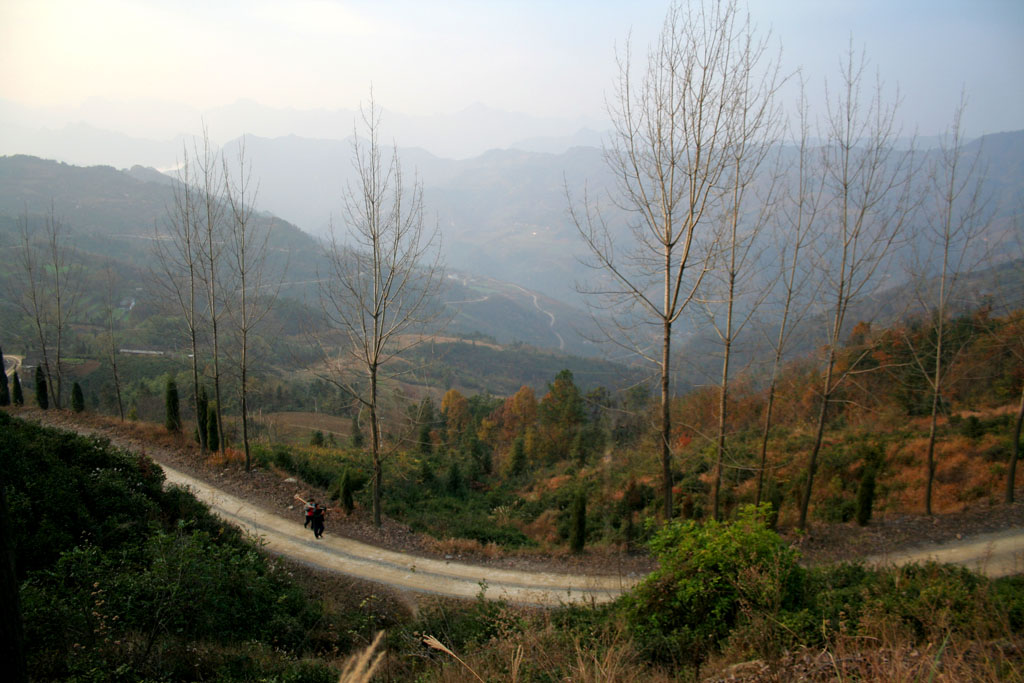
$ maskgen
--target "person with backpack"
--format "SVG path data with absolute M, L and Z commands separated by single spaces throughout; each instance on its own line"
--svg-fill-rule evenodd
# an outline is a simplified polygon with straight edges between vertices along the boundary
M 306 501 L 296 494 L 295 499 L 302 503 L 305 508 L 305 517 L 304 528 L 309 528 L 313 519 L 313 515 L 316 505 L 314 500 Z
M 312 515 L 312 527 L 315 538 L 320 539 L 324 532 L 325 527 L 326 507 L 319 504 L 314 504 L 314 509 Z

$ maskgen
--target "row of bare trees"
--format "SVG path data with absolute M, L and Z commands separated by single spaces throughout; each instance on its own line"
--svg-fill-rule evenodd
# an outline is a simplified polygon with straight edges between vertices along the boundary
M 275 304 L 284 272 L 272 274 L 267 265 L 272 222 L 255 215 L 254 206 L 258 188 L 254 186 L 246 159 L 244 139 L 234 160 L 215 151 L 204 128 L 202 139 L 190 146 L 185 145 L 179 163 L 172 204 L 168 208 L 166 221 L 156 227 L 156 250 L 160 271 L 157 281 L 179 312 L 191 347 L 192 402 L 198 424 L 206 422 L 201 374 L 209 373 L 215 395 L 213 416 L 223 448 L 225 431 L 223 427 L 224 383 L 222 364 L 228 357 L 237 371 L 238 396 L 241 408 L 242 441 L 247 472 L 251 466 L 248 394 L 252 359 L 249 354 L 253 331 Z M 207 431 L 201 427 L 198 431 L 202 451 L 207 449 Z M 226 354 L 225 331 L 228 336 L 233 354 Z M 210 349 L 202 354 L 201 340 L 206 340 Z
M 589 253 L 596 276 L 583 290 L 594 295 L 594 306 L 611 321 L 603 327 L 608 339 L 646 358 L 658 369 L 661 391 L 659 435 L 664 515 L 673 514 L 671 387 L 674 326 L 687 311 L 714 332 L 721 354 L 717 434 L 704 436 L 716 449 L 712 496 L 713 514 L 719 517 L 722 467 L 740 466 L 727 450 L 730 362 L 741 335 L 758 312 L 766 310 L 776 332 L 769 341 L 768 399 L 764 414 L 757 496 L 763 493 L 777 374 L 796 331 L 819 325 L 820 383 L 813 441 L 806 462 L 798 525 L 805 528 L 826 427 L 841 387 L 857 375 L 870 347 L 851 361 L 837 362 L 845 335 L 880 286 L 898 284 L 891 271 L 896 253 L 915 253 L 918 281 L 939 284 L 921 289 L 915 313 L 927 315 L 940 341 L 955 299 L 958 279 L 976 255 L 967 244 L 986 224 L 981 170 L 965 150 L 962 101 L 938 155 L 924 160 L 912 142 L 904 148 L 897 119 L 898 92 L 889 99 L 879 78 L 870 79 L 866 59 L 851 46 L 842 60 L 837 84 L 827 83 L 822 119 L 811 121 L 803 88 L 790 135 L 785 135 L 778 94 L 784 81 L 762 38 L 736 0 L 672 4 L 659 37 L 638 69 L 628 51 L 620 59 L 617 87 L 608 107 L 614 128 L 604 156 L 617 182 L 607 198 L 584 196 L 578 204 L 570 197 L 570 213 Z M 921 348 L 914 361 L 928 378 L 932 404 L 926 509 L 931 513 L 931 483 L 935 473 L 934 445 L 947 351 Z
M 394 146 L 389 157 L 380 139 L 380 110 L 372 98 L 352 136 L 352 161 L 356 180 L 343 190 L 344 209 L 340 226 L 333 225 L 324 249 L 323 272 L 318 273 L 319 300 L 326 332 L 310 331 L 323 361 L 314 371 L 346 392 L 365 412 L 369 421 L 374 523 L 381 524 L 382 462 L 388 451 L 381 433 L 381 397 L 398 356 L 424 339 L 443 311 L 435 298 L 443 276 L 439 232 L 425 221 L 422 184 L 416 179 L 408 183 Z M 162 283 L 179 310 L 192 350 L 192 401 L 199 415 L 201 339 L 207 339 L 219 434 L 223 435 L 221 369 L 223 323 L 226 318 L 234 338 L 246 466 L 250 468 L 248 384 L 251 334 L 275 302 L 281 279 L 268 278 L 267 264 L 269 225 L 253 218 L 255 192 L 243 144 L 236 159 L 230 162 L 213 151 L 205 131 L 201 143 L 183 151 L 172 207 L 157 240 Z M 199 429 L 202 447 L 206 448 L 204 432 Z
M 45 379 L 52 392 L 55 407 L 63 408 L 63 388 L 65 384 L 65 366 L 66 344 L 71 318 L 76 309 L 81 290 L 80 266 L 69 243 L 67 226 L 57 215 L 52 201 L 47 213 L 43 216 L 41 231 L 34 231 L 27 207 L 19 219 L 20 247 L 18 251 L 22 278 L 18 302 L 26 316 L 31 319 L 40 349 L 41 365 Z

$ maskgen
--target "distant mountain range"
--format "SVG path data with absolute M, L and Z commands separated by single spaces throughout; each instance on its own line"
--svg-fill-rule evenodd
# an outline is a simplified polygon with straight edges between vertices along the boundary
M 574 285 L 592 275 L 578 260 L 584 249 L 568 214 L 567 190 L 578 198 L 585 187 L 593 195 L 601 195 L 613 182 L 599 147 L 579 145 L 556 154 L 515 149 L 493 150 L 465 160 L 445 159 L 413 146 L 398 149 L 407 177 L 414 172 L 424 185 L 427 213 L 442 229 L 446 262 L 451 271 L 446 300 L 463 302 L 455 326 L 462 333 L 479 333 L 505 343 L 516 341 L 588 355 L 598 350 L 585 340 L 593 326 Z M 154 221 L 162 219 L 169 200 L 171 178 L 141 165 L 122 172 L 109 167 L 80 168 L 26 157 L 0 158 L 0 217 L 12 221 L 25 208 L 41 214 L 52 199 L 56 210 L 75 230 L 90 234 L 103 249 L 138 263 L 145 259 Z M 292 258 L 289 280 L 308 283 L 316 278 L 316 239 L 340 213 L 342 189 L 353 179 L 350 140 L 246 136 L 246 154 L 259 185 L 258 207 L 278 218 L 282 237 L 301 258 Z M 989 245 L 1013 244 L 1024 236 L 1024 130 L 987 136 L 968 145 L 967 157 L 980 148 L 993 217 L 985 233 L 977 237 Z M 680 340 L 691 339 L 703 349 L 712 348 L 694 322 L 680 321 Z M 898 255 L 888 281 L 896 288 L 905 279 Z M 240 142 L 236 138 L 223 147 L 230 158 Z M 995 247 L 997 257 L 1007 250 Z M 764 246 L 770 260 L 771 245 Z
M 114 101 L 92 97 L 75 108 L 28 107 L 0 98 L 0 154 L 27 154 L 82 165 L 112 165 L 122 169 L 138 164 L 164 169 L 174 165 L 184 136 L 199 135 L 204 123 L 214 141 L 220 144 L 245 134 L 271 138 L 293 135 L 315 139 L 339 140 L 351 136 L 358 111 L 347 109 L 322 109 L 304 110 L 268 107 L 246 99 L 203 111 L 179 105 L 152 101 Z M 600 145 L 600 131 L 606 123 L 588 119 L 541 118 L 476 104 L 454 113 L 415 117 L 385 110 L 382 122 L 382 140 L 397 140 L 402 146 L 426 149 L 438 157 L 456 159 L 472 158 L 494 148 L 560 153 L 575 145 Z

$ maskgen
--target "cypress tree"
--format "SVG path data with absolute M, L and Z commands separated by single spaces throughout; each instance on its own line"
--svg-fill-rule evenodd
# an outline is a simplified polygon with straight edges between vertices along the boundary
M 174 380 L 169 376 L 167 380 L 165 394 L 165 426 L 168 431 L 173 432 L 180 432 L 182 426 L 180 414 L 180 407 L 178 391 Z
M 516 438 L 513 444 L 512 455 L 510 460 L 508 474 L 513 477 L 521 475 L 526 472 L 527 462 L 524 438 L 521 436 Z
M 10 394 L 8 380 L 6 373 L 6 367 L 4 361 L 2 349 L 0 349 L 0 406 L 6 406 L 10 404 Z
M 433 449 L 431 435 L 431 426 L 428 422 L 424 422 L 420 427 L 419 438 L 419 452 L 423 455 L 428 456 L 432 454 Z
M 871 465 L 866 465 L 862 474 L 857 493 L 856 504 L 856 520 L 859 526 L 867 526 L 870 521 L 872 515 L 876 484 L 877 470 L 875 466 Z
M 216 405 L 208 405 L 207 420 L 207 444 L 210 451 L 215 452 L 220 450 L 220 441 L 216 416 Z
M 35 373 L 35 396 L 36 402 L 39 408 L 44 410 L 48 409 L 49 404 L 48 399 L 48 394 L 46 381 L 42 366 L 37 366 Z
M 24 405 L 24 399 L 23 392 L 19 376 L 17 371 L 14 371 L 12 379 L 12 404 L 19 407 Z
M 205 451 L 208 447 L 208 434 L 209 404 L 205 386 L 200 385 L 197 393 L 196 402 L 196 420 L 197 424 L 198 440 L 201 446 L 201 450 Z
M 573 502 L 571 523 L 570 530 L 570 548 L 572 552 L 578 554 L 582 552 L 584 547 L 586 534 L 586 497 L 584 492 L 581 490 L 577 492 Z
M 877 476 L 884 462 L 884 451 L 879 445 L 875 444 L 870 446 L 865 446 L 862 452 L 863 462 L 861 478 L 857 492 L 855 514 L 856 522 L 861 526 L 867 526 L 872 516 Z
M 457 462 L 453 461 L 450 466 L 447 477 L 446 484 L 446 489 L 450 496 L 461 497 L 463 490 L 463 480 L 461 471 Z
M 353 494 L 355 487 L 355 483 L 349 470 L 346 468 L 343 473 L 339 485 L 341 502 L 346 512 L 346 515 L 350 515 L 354 510 L 354 499 Z
M 353 415 L 351 423 L 350 438 L 351 447 L 358 449 L 362 447 L 364 442 L 364 437 L 359 425 L 358 415 Z
M 84 396 L 80 384 L 76 381 L 73 385 L 71 398 L 72 408 L 75 413 L 80 413 L 84 411 L 85 406 L 84 401 Z

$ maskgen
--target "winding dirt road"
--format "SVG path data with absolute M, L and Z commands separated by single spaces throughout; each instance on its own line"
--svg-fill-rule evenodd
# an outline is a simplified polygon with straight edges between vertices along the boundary
M 578 602 L 608 602 L 638 583 L 637 575 L 586 575 L 509 570 L 422 557 L 388 550 L 328 533 L 319 541 L 300 524 L 229 493 L 166 464 L 153 460 L 164 470 L 167 483 L 185 487 L 210 507 L 214 513 L 261 539 L 268 550 L 316 567 L 387 585 L 402 590 L 464 598 L 484 597 L 537 606 L 550 606 Z M 930 560 L 963 565 L 992 577 L 1024 572 L 1024 528 L 1011 529 L 968 537 L 953 542 L 865 558 L 866 563 L 875 565 L 900 564 Z M 138 450 L 135 444 L 112 437 L 112 442 L 127 450 Z M 81 434 L 95 434 L 94 429 L 79 425 L 73 428 Z M 38 415 L 37 421 L 51 423 L 55 415 Z
M 407 590 L 471 599 L 483 593 L 484 597 L 531 605 L 550 606 L 583 601 L 605 602 L 613 599 L 636 583 L 636 578 L 612 576 L 589 576 L 504 570 L 419 557 L 391 551 L 328 534 L 316 541 L 311 532 L 298 523 L 289 521 L 161 463 L 168 483 L 186 487 L 224 519 L 263 539 L 267 550 L 325 569 Z
M 865 558 L 866 564 L 879 565 L 893 564 L 900 565 L 914 562 L 935 561 L 941 563 L 958 564 L 992 577 L 1006 576 L 1024 572 L 1024 530 L 1017 528 L 965 538 L 952 543 L 905 550 L 900 552 Z
M 328 534 L 318 541 L 297 522 L 292 522 L 165 465 L 161 465 L 169 483 L 186 487 L 224 519 L 263 539 L 268 550 L 317 567 L 405 590 L 463 598 L 473 598 L 483 593 L 484 597 L 531 605 L 550 606 L 583 601 L 603 602 L 610 601 L 637 583 L 638 578 L 623 576 L 595 576 L 513 571 L 414 556 L 388 550 Z M 902 564 L 929 560 L 963 565 L 992 577 L 1024 572 L 1024 529 L 1011 530 L 981 535 L 948 544 L 909 550 L 893 554 L 866 558 L 866 562 L 873 565 Z

